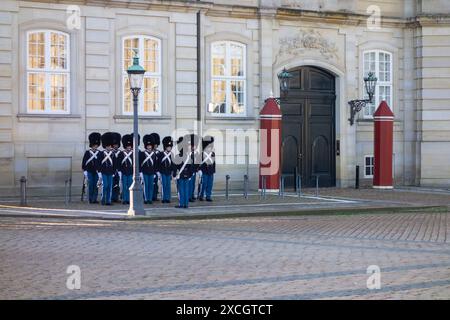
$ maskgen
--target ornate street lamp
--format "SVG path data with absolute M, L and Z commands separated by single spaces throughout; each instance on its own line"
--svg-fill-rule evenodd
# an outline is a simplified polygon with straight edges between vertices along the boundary
M 367 77 L 364 78 L 365 88 L 366 91 L 369 97 L 368 99 L 358 100 L 352 100 L 347 103 L 350 105 L 351 111 L 350 109 L 351 114 L 350 118 L 348 120 L 350 121 L 350 125 L 353 125 L 355 116 L 358 112 L 368 104 L 373 103 L 373 97 L 374 97 L 377 80 L 373 72 L 369 72 Z
M 292 74 L 287 71 L 286 68 L 282 68 L 284 69 L 278 74 L 278 77 L 280 85 L 281 96 L 286 96 L 289 90 L 290 77 L 291 78 L 292 78 Z
M 130 188 L 130 206 L 127 214 L 131 216 L 138 215 L 145 215 L 143 191 L 139 178 L 139 152 L 138 145 L 139 141 L 138 128 L 138 97 L 142 86 L 145 70 L 142 66 L 139 65 L 139 58 L 136 50 L 133 59 L 133 65 L 128 68 L 127 70 L 131 92 L 133 96 L 133 182 Z

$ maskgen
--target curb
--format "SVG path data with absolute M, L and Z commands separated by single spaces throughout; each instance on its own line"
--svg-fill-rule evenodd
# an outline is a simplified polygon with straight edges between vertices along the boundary
M 424 213 L 449 212 L 450 207 L 446 206 L 398 206 L 396 207 L 374 207 L 344 208 L 336 209 L 328 208 L 292 211 L 275 211 L 240 213 L 226 213 L 208 214 L 188 215 L 182 216 L 178 215 L 174 216 L 153 216 L 118 217 L 96 216 L 73 216 L 57 214 L 35 214 L 31 215 L 23 214 L 1 214 L 0 217 L 17 218 L 33 218 L 56 219 L 79 220 L 121 221 L 151 221 L 174 220 L 196 220 L 223 219 L 253 217 L 273 217 L 277 216 L 281 217 L 296 216 L 308 216 L 315 215 L 319 216 L 336 215 L 340 216 L 345 215 L 372 214 L 407 213 L 417 212 Z

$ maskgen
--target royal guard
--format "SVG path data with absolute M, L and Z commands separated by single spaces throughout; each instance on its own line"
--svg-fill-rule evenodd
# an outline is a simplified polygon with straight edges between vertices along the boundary
M 127 134 L 122 137 L 122 142 L 123 150 L 119 155 L 118 162 L 118 166 L 119 176 L 122 183 L 122 204 L 130 204 L 130 192 L 129 190 L 133 182 L 133 134 Z
M 82 169 L 84 173 L 84 181 L 83 186 L 82 197 L 83 197 L 86 183 L 88 187 L 88 195 L 89 203 L 98 203 L 97 199 L 98 195 L 97 184 L 98 180 L 98 176 L 97 172 L 99 168 L 99 156 L 100 152 L 97 148 L 100 146 L 101 138 L 101 134 L 97 132 L 93 132 L 88 136 L 90 149 L 85 152 L 82 162 Z
M 118 171 L 119 165 L 118 160 L 121 152 L 120 148 L 121 140 L 121 136 L 118 132 L 113 132 L 113 147 L 114 159 L 116 169 L 115 173 L 113 177 L 113 185 L 112 198 L 112 202 L 119 202 L 119 197 L 121 193 L 121 186 L 119 174 L 119 169 Z
M 165 136 L 162 141 L 164 150 L 159 155 L 158 161 L 159 163 L 159 170 L 161 178 L 162 188 L 161 187 L 162 193 L 162 203 L 171 203 L 171 183 L 172 177 L 176 177 L 176 167 L 172 158 L 172 153 L 173 141 L 171 136 Z
M 179 198 L 179 205 L 175 208 L 188 208 L 189 203 L 190 191 L 190 182 L 193 176 L 194 170 L 194 165 L 192 159 L 191 144 L 190 146 L 191 135 L 187 135 L 184 137 L 178 139 L 177 148 L 179 152 L 176 158 L 177 173 L 176 177 L 177 181 L 178 192 Z
M 113 140 L 113 135 L 110 131 L 101 136 L 102 145 L 104 149 L 99 155 L 99 161 L 100 163 L 98 171 L 99 179 L 98 186 L 102 188 L 102 196 L 101 201 L 102 205 L 111 205 L 112 192 L 113 180 L 113 176 L 116 170 L 116 162 L 114 161 Z
M 206 201 L 212 201 L 212 191 L 214 179 L 214 175 L 216 170 L 215 158 L 214 145 L 214 138 L 210 136 L 204 136 L 202 143 L 203 154 L 202 152 L 202 161 L 200 165 L 199 173 L 201 177 L 201 186 L 199 196 L 199 200 L 202 201 L 206 193 Z
M 154 192 L 155 182 L 159 173 L 158 157 L 156 151 L 154 147 L 156 143 L 155 135 L 152 134 L 143 136 L 144 150 L 139 153 L 140 173 L 141 179 L 144 183 L 144 204 L 152 204 Z
M 161 152 L 158 148 L 161 143 L 159 134 L 155 133 L 152 133 L 153 149 L 153 150 L 158 158 L 160 157 Z M 158 180 L 162 181 L 161 180 L 159 173 L 157 179 L 154 180 L 154 184 L 153 191 L 152 201 L 158 201 Z
M 189 141 L 192 161 L 193 169 L 193 174 L 191 180 L 190 178 L 189 187 L 189 202 L 195 202 L 196 199 L 195 194 L 196 180 L 197 176 L 196 173 L 199 169 L 199 166 L 201 162 L 201 155 L 198 149 L 199 139 L 198 135 L 194 134 L 192 134 L 187 136 Z

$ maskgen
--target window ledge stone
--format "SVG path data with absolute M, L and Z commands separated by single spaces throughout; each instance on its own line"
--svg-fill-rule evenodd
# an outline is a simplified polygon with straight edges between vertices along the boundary
M 163 115 L 161 116 L 158 115 L 152 116 L 139 115 L 139 120 L 170 120 L 173 118 L 170 116 Z M 133 115 L 116 115 L 112 117 L 115 119 L 113 120 L 120 121 L 132 121 L 133 119 Z
M 78 114 L 54 114 L 48 113 L 44 114 L 24 113 L 18 113 L 17 116 L 18 119 L 41 119 L 45 120 L 50 119 L 74 119 L 74 120 L 83 118 Z

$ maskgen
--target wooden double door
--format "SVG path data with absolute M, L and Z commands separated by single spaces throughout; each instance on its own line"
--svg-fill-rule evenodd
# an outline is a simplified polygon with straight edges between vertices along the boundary
M 336 99 L 335 88 L 335 77 L 326 71 L 315 67 L 306 66 L 288 70 L 292 75 L 289 93 L 280 101 L 282 114 L 282 173 L 286 175 L 285 188 L 295 187 L 294 173 L 301 174 L 303 187 L 314 187 L 316 183 L 316 176 L 319 176 L 319 187 L 331 187 L 336 185 L 336 153 L 335 130 L 335 103 Z

